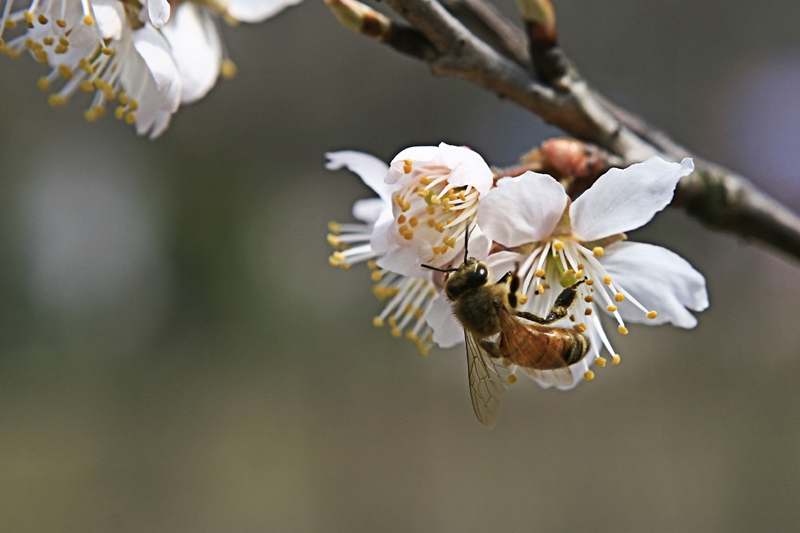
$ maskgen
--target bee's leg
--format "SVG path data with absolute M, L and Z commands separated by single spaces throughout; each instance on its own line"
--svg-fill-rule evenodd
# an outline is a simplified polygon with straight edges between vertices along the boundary
M 525 312 L 518 312 L 517 315 L 533 322 L 544 325 L 552 323 L 567 316 L 569 309 L 573 303 L 577 295 L 577 286 L 581 284 L 586 280 L 582 280 L 563 290 L 557 298 L 547 317 L 543 318 L 537 316 L 531 313 Z
M 509 271 L 496 283 L 499 285 L 508 284 L 509 291 L 507 295 L 509 305 L 513 308 L 516 308 L 518 302 L 517 295 L 520 285 L 520 280 L 516 272 Z

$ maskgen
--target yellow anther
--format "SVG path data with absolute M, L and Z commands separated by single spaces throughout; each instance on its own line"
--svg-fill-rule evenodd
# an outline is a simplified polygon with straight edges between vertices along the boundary
M 342 241 L 336 235 L 332 234 L 327 234 L 327 240 L 330 245 L 334 247 L 339 247 L 342 245 Z M 120 105 L 115 111 L 115 115 L 117 119 L 122 118 L 120 115 L 124 116 L 124 109 Z
M 94 111 L 94 110 L 90 108 L 84 111 L 84 116 L 87 121 L 91 123 L 95 122 L 99 117 L 98 116 Z
M 417 218 L 415 217 L 411 217 L 408 221 L 410 226 L 413 228 L 417 226 L 419 222 Z
M 562 277 L 571 277 L 575 275 L 575 270 L 571 269 L 569 269 L 564 272 Z
M 399 224 L 403 224 L 406 222 L 406 218 L 405 215 L 401 214 L 397 219 L 397 223 Z
M 405 337 L 413 342 L 419 341 L 418 340 L 418 338 L 416 334 L 412 331 L 408 331 L 405 336 L 407 336 Z
M 123 105 L 127 105 L 130 101 L 130 97 L 123 91 L 119 93 L 118 98 L 119 103 Z M 330 225 L 329 223 L 329 227 L 330 229 Z
M 648 319 L 655 319 L 658 315 L 659 314 L 655 311 L 651 311 L 646 314 L 646 315 Z
M 414 234 L 413 230 L 410 230 L 410 229 L 401 235 L 407 240 L 412 240 L 414 236 Z
M 587 328 L 585 324 L 581 323 L 580 323 L 576 325 L 574 329 L 581 333 L 583 333 L 585 332 Z
M 338 267 L 340 263 L 333 255 L 329 257 L 329 264 L 334 267 Z
M 66 105 L 67 101 L 66 97 L 56 94 L 51 94 L 48 98 L 48 102 L 51 107 L 60 107 Z
M 24 17 L 27 22 L 32 22 L 34 19 L 34 15 L 29 11 L 25 11 L 23 14 Z
M 384 325 L 384 321 L 381 317 L 377 316 L 373 318 L 373 325 L 376 327 L 383 327 Z
M 54 49 L 54 53 L 59 54 L 63 54 L 67 52 L 68 48 L 67 46 L 61 44 L 57 44 Z
M 604 248 L 600 246 L 597 246 L 593 248 L 593 253 L 594 257 L 601 258 L 604 254 Z
M 340 263 L 339 267 L 344 270 L 348 270 L 352 267 L 351 266 L 349 263 L 343 262 L 341 263 Z
M 50 83 L 47 79 L 46 77 L 40 77 L 37 84 L 40 90 L 44 91 L 48 91 L 50 87 Z
M 607 360 L 605 358 L 601 357 L 597 357 L 595 361 L 595 362 L 599 368 L 603 368 L 606 366 L 607 362 Z
M 115 54 L 115 53 L 114 49 L 105 47 L 102 48 L 102 53 L 107 56 L 111 56 Z
M 564 244 L 563 242 L 559 240 L 555 240 L 553 243 L 552 247 L 557 251 L 560 251 L 564 249 Z
M 328 231 L 335 234 L 339 234 L 341 230 L 341 227 L 339 223 L 335 221 L 328 222 Z M 126 104 L 128 99 L 126 94 L 124 92 L 119 94 L 119 102 L 124 105 Z M 123 101 L 123 96 L 124 98 L 125 101 Z
M 375 260 L 371 259 L 367 261 L 367 267 L 371 270 L 376 270 L 379 268 Z
M 625 300 L 625 298 L 624 294 L 620 293 L 617 293 L 614 298 L 615 301 L 619 303 Z
M 137 111 L 138 109 L 138 101 L 135 99 L 131 99 L 129 105 L 129 109 L 130 107 L 131 111 Z
M 591 315 L 593 311 L 592 308 L 587 308 L 584 313 L 586 316 L 590 316 Z
M 397 327 L 397 321 L 395 316 L 391 316 L 390 318 L 389 316 L 388 322 L 391 327 Z
M 48 62 L 48 57 L 47 53 L 43 50 L 39 49 L 39 50 L 34 51 L 34 57 L 42 64 L 47 64 Z
M 458 198 L 462 200 L 462 201 L 466 201 L 466 195 L 464 190 L 460 190 L 458 194 Z
M 403 170 L 405 174 L 409 174 L 412 170 L 413 168 L 413 164 L 411 160 L 404 160 L 403 163 Z
M 614 305 L 608 305 L 607 308 L 608 311 L 613 313 L 617 311 L 618 307 Z
M 534 274 L 534 275 L 536 278 L 540 278 L 544 277 L 545 273 L 546 272 L 542 269 L 537 269 Z
M 65 28 L 67 25 L 66 21 L 61 19 L 57 19 L 56 22 L 57 25 L 61 28 Z
M 129 112 L 125 113 L 124 119 L 127 124 L 132 125 L 136 122 L 136 117 L 135 113 L 129 111 Z
M 618 329 L 620 333 L 620 334 L 625 335 L 629 334 L 627 328 L 621 325 L 619 326 L 618 325 Z
M 528 296 L 523 294 L 518 296 L 519 304 L 522 305 L 526 304 L 529 300 Z
M 396 338 L 400 338 L 402 335 L 402 330 L 396 327 L 392 327 L 391 331 L 391 335 Z
M 587 286 L 592 286 L 594 284 L 594 280 L 590 279 L 587 279 L 585 282 Z
M 436 222 L 435 228 L 437 232 L 442 233 L 444 232 L 444 225 L 442 222 L 438 222 L 437 224 Z
M 603 279 L 604 284 L 609 285 L 613 282 L 612 281 L 611 279 L 607 274 Z
M 430 215 L 434 215 L 436 211 L 435 207 L 431 205 L 428 205 L 426 209 L 428 214 Z
M 57 70 L 62 77 L 67 81 L 71 80 L 74 75 L 74 71 L 68 66 L 64 64 L 60 64 L 57 68 Z
M 12 20 L 8 19 L 7 19 L 4 24 L 5 28 L 12 29 L 16 27 L 16 22 Z
M 118 120 L 123 120 L 125 113 L 126 109 L 122 106 L 118 106 L 115 110 L 114 115 Z M 332 246 L 338 246 L 338 244 L 336 245 L 332 244 Z M 329 237 L 328 235 L 330 244 L 330 234 Z
M 62 36 L 63 37 L 59 37 L 59 44 L 65 47 L 69 46 L 70 43 L 69 42 L 66 38 Z
M 587 303 L 592 303 L 593 301 L 593 297 L 590 295 L 588 295 L 584 297 L 584 301 Z
M 429 177 L 425 176 L 421 176 L 418 180 L 421 185 L 425 185 L 425 186 L 430 184 L 432 180 Z M 425 191 L 425 194 L 427 194 L 427 191 Z
M 435 206 L 437 206 L 441 204 L 442 202 L 442 200 L 436 196 L 430 196 L 430 203 Z
M 584 379 L 587 381 L 591 381 L 594 379 L 595 375 L 593 371 L 589 370 L 584 373 Z
M 46 46 L 49 46 L 53 44 L 54 42 L 54 38 L 52 37 L 45 37 L 42 39 L 42 43 Z
M 518 377 L 514 374 L 509 374 L 506 378 L 506 379 L 509 384 L 513 384 L 517 382 L 518 381 Z
M 428 346 L 427 346 L 420 341 L 416 343 L 416 344 L 421 356 L 425 357 L 429 354 L 429 350 Z
M 579 269 L 575 274 L 575 278 L 578 279 L 582 278 L 584 275 L 584 271 L 583 269 Z
M 238 72 L 238 68 L 234 62 L 229 59 L 224 59 L 221 64 L 221 74 L 223 78 L 229 80 L 235 77 Z
M 619 354 L 614 354 L 612 358 L 612 364 L 615 366 L 619 364 L 621 359 Z
M 536 289 L 535 294 L 543 294 L 544 290 L 545 290 L 543 285 L 542 284 L 538 284 Z
M 86 14 L 83 18 L 82 20 L 85 25 L 90 26 L 94 24 L 95 22 L 94 18 L 89 14 Z
M 45 15 L 41 14 L 37 17 L 38 22 L 41 24 L 45 24 L 49 22 L 49 21 Z

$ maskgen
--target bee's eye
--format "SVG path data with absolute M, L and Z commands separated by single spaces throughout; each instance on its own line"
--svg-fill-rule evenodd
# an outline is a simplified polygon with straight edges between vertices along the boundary
M 487 268 L 481 265 L 476 269 L 475 273 L 475 277 L 478 281 L 483 282 L 485 282 L 488 276 L 488 272 Z

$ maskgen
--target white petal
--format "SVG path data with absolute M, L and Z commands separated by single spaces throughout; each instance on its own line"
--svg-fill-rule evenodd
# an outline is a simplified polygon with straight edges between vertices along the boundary
M 423 263 L 419 258 L 423 255 L 415 246 L 392 246 L 385 255 L 377 260 L 377 263 L 380 267 L 405 276 L 430 280 L 432 271 L 421 266 Z M 432 249 L 426 255 L 433 256 Z M 375 248 L 373 245 L 373 250 L 380 251 Z M 374 231 L 373 238 L 377 235 Z
M 375 223 L 386 206 L 386 204 L 381 198 L 370 198 L 358 200 L 354 203 L 352 211 L 354 217 L 368 224 L 373 224 Z
M 700 312 L 709 306 L 705 278 L 685 260 L 678 255 L 662 247 L 642 243 L 618 242 L 605 248 L 605 253 L 601 261 L 614 282 L 618 284 L 649 310 L 657 310 L 658 316 L 654 319 L 647 319 L 642 311 L 635 307 L 629 301 L 624 301 L 618 305 L 620 313 L 625 320 L 638 323 L 655 324 L 671 323 L 682 328 L 693 328 L 698 321 L 686 308 Z
M 386 176 L 385 181 L 392 184 L 401 181 L 406 174 L 403 169 L 406 160 L 444 166 L 444 161 L 441 156 L 439 148 L 434 146 L 417 146 L 404 149 L 393 158 L 390 165 L 390 171 Z
M 149 25 L 133 32 L 133 45 L 138 55 L 134 54 L 130 57 L 122 76 L 122 84 L 130 94 L 138 99 L 139 105 L 136 115 L 136 132 L 143 135 L 152 129 L 151 139 L 164 131 L 169 121 L 169 115 L 177 110 L 180 100 L 180 90 L 181 86 L 179 73 L 170 53 L 169 46 L 160 33 Z
M 190 3 L 180 3 L 170 21 L 161 31 L 168 41 L 181 78 L 181 102 L 185 104 L 194 102 L 205 96 L 215 84 L 219 75 L 222 58 L 222 50 L 219 36 L 213 22 L 205 9 Z
M 170 17 L 170 3 L 166 0 L 147 0 L 147 6 L 149 19 L 152 25 L 156 28 L 160 28 L 166 24 Z
M 436 344 L 443 348 L 449 348 L 464 342 L 464 331 L 453 313 L 451 304 L 443 294 L 439 294 L 432 304 L 426 320 L 428 324 L 433 330 L 433 339 Z
M 381 160 L 371 155 L 355 151 L 338 151 L 336 152 L 329 152 L 324 155 L 328 158 L 328 163 L 326 163 L 326 169 L 331 170 L 337 170 L 345 167 L 349 170 L 355 173 L 387 203 L 391 201 L 391 194 L 397 187 L 384 182 L 384 178 L 386 177 L 389 167 Z
M 100 33 L 104 39 L 118 40 L 122 38 L 123 28 L 125 21 L 124 9 L 121 3 L 117 1 L 110 2 L 104 1 L 98 1 L 93 4 L 92 8 L 96 21 Z M 70 46 L 79 45 L 80 43 L 74 41 L 71 32 L 70 37 Z M 93 44 L 96 44 L 96 34 L 92 30 L 93 38 Z
M 501 251 L 490 254 L 486 260 L 487 265 L 489 266 L 492 273 L 491 281 L 496 282 L 509 271 L 516 271 L 518 265 L 524 261 L 525 257 L 521 254 L 515 252 L 505 251 Z
M 550 176 L 529 171 L 520 176 L 511 178 L 505 177 L 497 181 L 497 185 L 482 198 L 478 207 L 477 219 L 480 226 L 491 239 L 505 246 L 512 247 L 528 243 L 541 241 L 550 237 L 567 204 L 568 198 L 562 186 Z
M 229 16 L 239 21 L 250 23 L 255 23 L 260 22 L 278 13 L 287 7 L 297 4 L 302 0 L 230 0 L 227 6 L 227 12 Z
M 468 148 L 449 145 L 445 143 L 440 143 L 439 148 L 445 163 L 452 171 L 448 179 L 449 184 L 456 187 L 471 185 L 481 194 L 487 193 L 493 184 L 493 173 L 482 157 L 477 153 Z
M 653 157 L 644 162 L 632 165 L 625 169 L 611 169 L 598 179 L 596 183 L 579 197 L 570 207 L 570 215 L 573 232 L 576 238 L 585 242 L 607 237 L 635 229 L 649 222 L 655 214 L 667 206 L 672 199 L 675 188 L 680 178 L 693 172 L 694 165 L 691 159 L 684 159 L 682 163 L 669 163 L 657 157 Z

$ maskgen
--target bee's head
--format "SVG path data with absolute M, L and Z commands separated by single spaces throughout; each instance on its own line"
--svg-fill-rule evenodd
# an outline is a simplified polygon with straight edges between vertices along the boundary
M 468 258 L 446 279 L 445 286 L 445 292 L 450 300 L 455 300 L 467 290 L 475 289 L 484 285 L 488 282 L 489 270 L 486 264 L 474 258 Z

